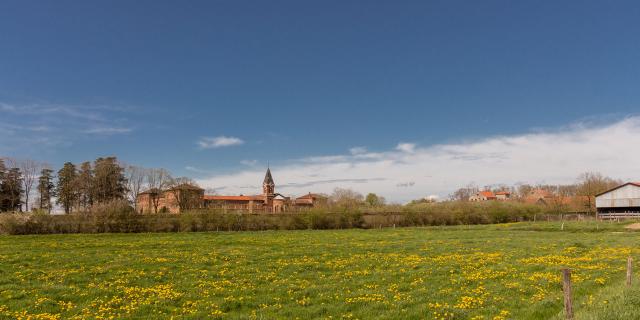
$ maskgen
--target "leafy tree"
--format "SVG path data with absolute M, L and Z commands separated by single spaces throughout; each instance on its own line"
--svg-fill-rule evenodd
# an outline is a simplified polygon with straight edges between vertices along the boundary
M 65 213 L 69 214 L 72 210 L 73 206 L 76 202 L 78 196 L 76 187 L 77 177 L 76 167 L 73 163 L 67 162 L 58 172 L 58 182 L 56 192 L 58 197 L 57 199 L 57 203 L 63 206 Z
M 437 198 L 432 196 L 427 196 L 429 197 L 424 197 L 422 198 L 413 200 L 408 203 L 409 206 L 414 205 L 423 204 L 427 204 L 436 203 Z
M 51 214 L 52 206 L 52 199 L 55 195 L 55 185 L 53 181 L 53 170 L 47 168 L 43 168 L 40 173 L 40 177 L 38 179 L 38 184 L 37 189 L 39 196 L 39 205 L 40 209 L 48 210 L 46 211 Z
M 365 198 L 365 202 L 368 206 L 373 207 L 379 207 L 384 205 L 386 201 L 385 201 L 384 197 L 378 196 L 377 194 L 373 193 L 369 193 Z

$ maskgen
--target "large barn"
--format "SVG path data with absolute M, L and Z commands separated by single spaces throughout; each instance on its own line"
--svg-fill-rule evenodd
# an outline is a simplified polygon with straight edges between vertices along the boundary
M 596 206 L 598 215 L 603 217 L 610 216 L 622 217 L 627 216 L 640 216 L 640 182 L 629 182 L 599 194 L 595 197 Z

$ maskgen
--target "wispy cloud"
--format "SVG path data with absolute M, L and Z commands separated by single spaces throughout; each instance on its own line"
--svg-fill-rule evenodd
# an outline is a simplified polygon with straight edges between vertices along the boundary
M 195 167 L 196 166 L 186 166 L 184 169 L 188 171 L 189 171 L 200 174 L 211 174 L 212 172 L 211 170 L 207 170 Z
M 69 145 L 79 140 L 100 136 L 108 136 L 128 133 L 133 130 L 128 124 L 126 116 L 129 109 L 124 107 L 98 106 L 79 106 L 41 103 L 27 104 L 20 104 L 0 102 L 0 133 L 0 151 L 10 153 L 31 149 L 36 150 L 42 147 L 53 146 Z
M 199 148 L 204 149 L 208 149 L 225 147 L 241 145 L 245 143 L 241 138 L 226 136 L 218 136 L 216 137 L 204 137 L 197 141 Z
M 242 160 L 239 162 L 243 165 L 252 167 L 257 165 L 258 164 L 258 160 L 252 159 L 254 160 Z
M 640 117 L 629 117 L 604 125 L 595 125 L 591 123 L 577 123 L 563 128 L 509 136 L 488 137 L 471 142 L 444 144 L 422 147 L 412 143 L 401 143 L 391 150 L 385 152 L 319 156 L 287 161 L 285 165 L 271 167 L 278 190 L 289 195 L 304 194 L 311 191 L 329 193 L 336 187 L 352 188 L 362 193 L 376 192 L 393 201 L 403 202 L 431 195 L 446 197 L 459 187 L 472 183 L 479 185 L 500 184 L 514 184 L 519 182 L 556 184 L 573 182 L 580 173 L 587 171 L 598 171 L 615 178 L 626 180 L 639 180 L 640 165 L 637 160 L 640 156 L 640 149 L 631 146 L 640 145 Z M 231 194 L 249 192 L 236 186 L 256 185 L 265 173 L 255 168 L 228 174 L 216 175 L 198 180 L 204 187 L 213 187 Z
M 133 130 L 131 128 L 115 127 L 95 127 L 97 128 L 92 128 L 85 131 L 85 133 L 94 134 L 102 134 L 106 135 L 119 134 L 129 133 Z

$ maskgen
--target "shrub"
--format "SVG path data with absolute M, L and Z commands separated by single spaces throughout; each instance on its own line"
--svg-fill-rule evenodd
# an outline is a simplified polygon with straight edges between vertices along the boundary
M 177 214 L 164 213 L 152 214 L 139 214 L 123 199 L 93 206 L 88 212 L 59 215 L 16 213 L 0 215 L 0 233 L 9 234 L 76 233 L 135 232 L 182 232 L 205 231 L 240 231 L 290 229 L 321 229 L 372 228 L 398 226 L 414 226 L 499 223 L 533 220 L 534 216 L 544 213 L 540 206 L 511 202 L 498 202 L 476 203 L 461 202 L 419 203 L 411 205 L 387 207 L 387 212 L 378 207 L 374 212 L 365 214 L 356 210 L 350 211 L 331 212 L 326 209 L 317 209 L 296 213 L 263 214 L 253 213 L 225 213 L 224 211 L 199 209 Z

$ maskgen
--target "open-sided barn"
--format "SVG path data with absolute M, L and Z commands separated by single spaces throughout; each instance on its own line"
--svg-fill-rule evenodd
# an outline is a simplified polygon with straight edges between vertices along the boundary
M 640 182 L 628 182 L 597 195 L 595 200 L 598 215 L 605 217 L 610 216 L 622 217 L 629 216 L 640 216 Z

